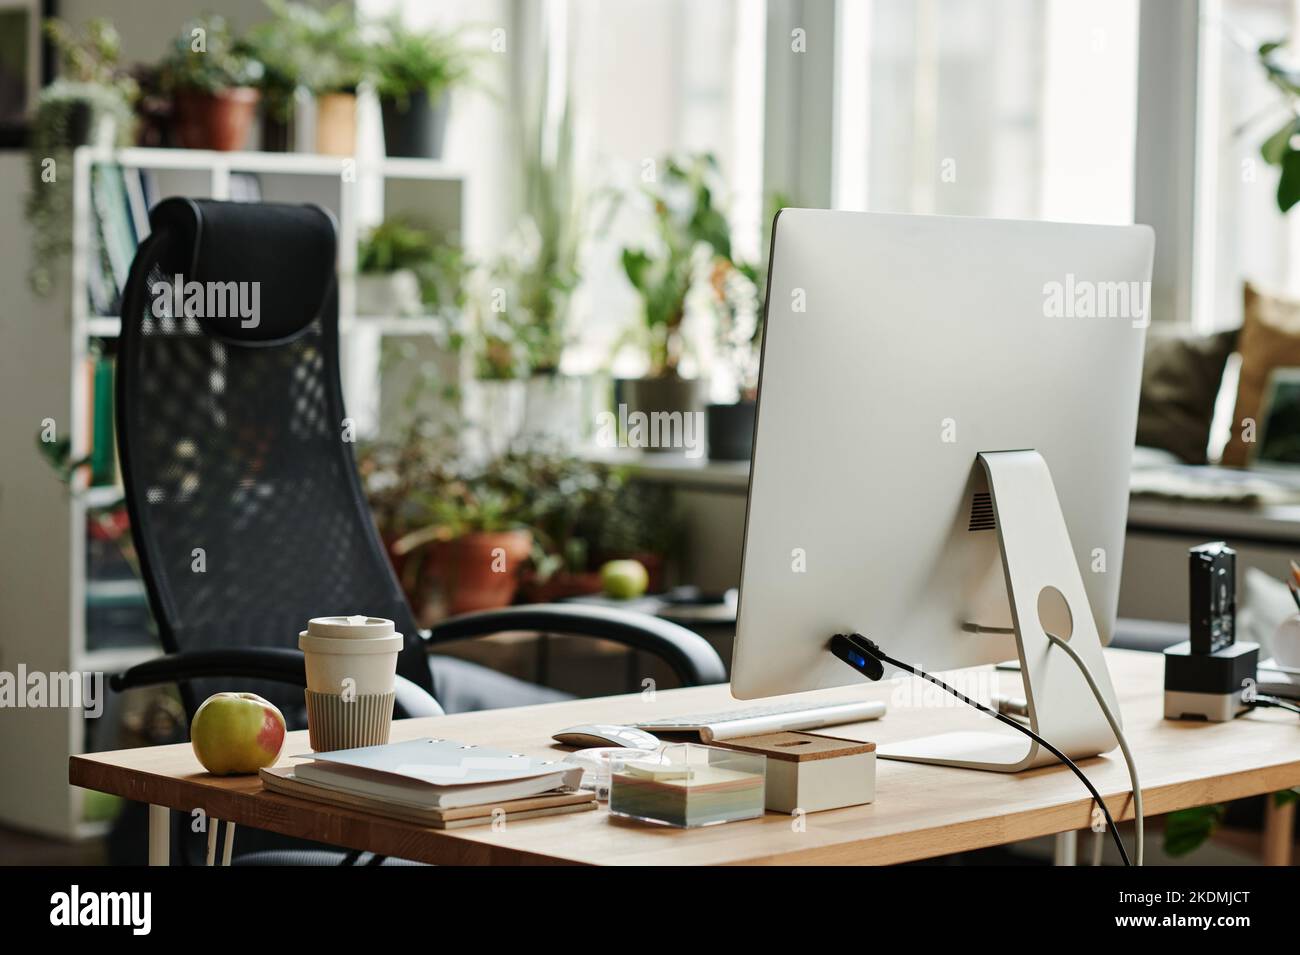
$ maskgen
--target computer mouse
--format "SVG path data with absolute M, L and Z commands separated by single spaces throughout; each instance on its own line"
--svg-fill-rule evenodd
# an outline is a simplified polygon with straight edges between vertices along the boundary
M 660 744 L 658 738 L 647 732 L 631 726 L 612 724 L 584 724 L 561 730 L 553 735 L 553 739 L 562 744 L 587 748 L 609 746 L 655 750 Z

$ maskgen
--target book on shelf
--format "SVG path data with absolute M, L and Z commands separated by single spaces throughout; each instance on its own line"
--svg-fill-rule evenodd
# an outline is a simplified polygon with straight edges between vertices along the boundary
M 114 361 L 109 355 L 95 355 L 92 373 L 92 397 L 90 483 L 94 486 L 113 485 L 117 480 L 117 453 L 114 429 Z
M 147 180 L 153 174 L 143 169 L 132 170 L 124 169 L 124 182 L 129 209 L 137 244 L 143 242 L 150 232 L 149 211 L 151 205 Z
M 145 203 L 143 186 L 138 172 L 110 163 L 97 163 L 91 167 L 91 187 L 92 225 L 91 260 L 88 264 L 88 288 L 91 313 L 97 315 L 111 315 L 120 312 L 121 294 L 140 240 L 139 219 Z M 147 208 L 143 214 L 147 228 Z
M 115 437 L 114 406 L 115 358 L 110 354 L 94 351 L 82 360 L 81 373 L 84 379 L 85 404 L 79 427 L 80 445 L 86 449 L 86 465 L 91 488 L 120 485 L 119 462 Z

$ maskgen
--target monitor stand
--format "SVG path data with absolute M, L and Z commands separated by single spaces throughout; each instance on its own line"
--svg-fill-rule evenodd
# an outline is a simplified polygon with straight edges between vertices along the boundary
M 1073 759 L 1099 755 L 1118 744 L 1084 678 L 1070 657 L 1049 642 L 1046 630 L 1066 638 L 1087 664 L 1116 713 L 1120 712 L 1103 656 L 1100 639 L 1047 464 L 1035 450 L 984 452 L 977 456 L 986 474 L 993 506 L 1031 728 Z M 878 746 L 877 755 L 886 758 L 1011 773 L 1057 762 L 1056 757 L 1023 734 L 988 719 L 990 731 L 953 732 Z

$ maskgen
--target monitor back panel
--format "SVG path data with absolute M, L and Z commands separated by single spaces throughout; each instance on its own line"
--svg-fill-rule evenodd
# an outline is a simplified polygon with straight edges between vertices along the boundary
M 1004 579 L 978 452 L 1036 448 L 1049 465 L 1102 640 L 1109 640 L 1117 603 L 1154 235 L 1144 226 L 1119 227 L 786 209 L 775 224 L 732 686 L 737 697 L 750 698 L 858 682 L 861 678 L 825 651 L 832 633 L 853 629 L 877 640 L 893 654 L 932 670 L 987 663 L 1016 655 L 1011 638 L 963 633 L 962 622 L 1010 627 Z

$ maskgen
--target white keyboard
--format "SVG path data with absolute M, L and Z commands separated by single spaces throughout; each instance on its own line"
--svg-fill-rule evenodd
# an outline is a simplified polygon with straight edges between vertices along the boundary
M 884 715 L 886 708 L 884 702 L 855 700 L 811 705 L 805 701 L 768 703 L 714 712 L 692 714 L 635 723 L 637 727 L 652 733 L 698 733 L 702 742 L 707 742 L 775 732 L 812 729 L 859 722 L 878 718 Z

